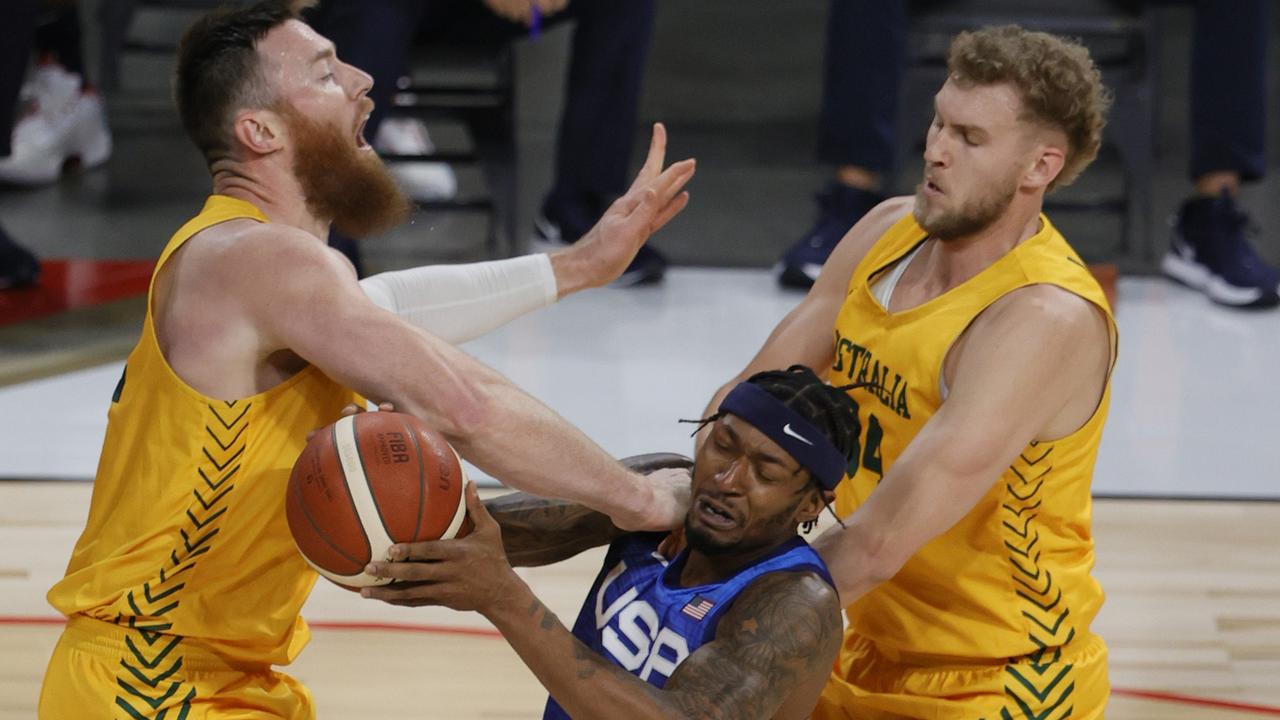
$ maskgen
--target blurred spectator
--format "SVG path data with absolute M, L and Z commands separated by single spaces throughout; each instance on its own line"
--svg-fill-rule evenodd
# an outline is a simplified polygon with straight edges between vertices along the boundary
M 37 10 L 35 0 L 14 0 L 6 6 L 4 22 L 0 22 L 0 162 L 10 154 L 11 139 L 20 87 L 29 60 Z M 16 243 L 0 227 L 0 290 L 32 284 L 38 279 L 40 265 L 30 252 Z
M 411 48 L 415 42 L 461 42 L 497 46 L 567 21 L 575 22 L 565 104 L 560 121 L 553 186 L 544 198 L 534 229 L 535 250 L 564 245 L 582 237 L 615 198 L 625 192 L 643 74 L 655 12 L 654 0 L 328 0 L 321 8 L 316 26 L 336 43 L 338 56 L 371 74 L 375 80 L 371 96 L 378 105 L 366 128 L 366 136 L 387 140 L 382 134 L 398 78 L 406 74 Z M 662 278 L 667 262 L 657 251 L 646 245 L 616 284 L 625 285 L 654 282 Z
M 1168 275 L 1205 292 L 1216 302 L 1239 307 L 1267 307 L 1277 305 L 1280 276 L 1259 257 L 1248 239 L 1254 225 L 1235 200 L 1240 182 L 1260 179 L 1265 169 L 1264 141 L 1269 0 L 1240 0 L 1228 3 L 1205 0 L 1162 0 L 1166 3 L 1191 2 L 1195 7 L 1191 84 L 1191 178 L 1196 188 L 1177 213 L 1171 247 L 1161 266 Z M 818 196 L 818 216 L 813 226 L 787 250 L 780 263 L 779 280 L 784 286 L 808 288 L 845 232 L 883 197 L 883 184 L 892 170 L 896 145 L 895 128 L 905 56 L 909 9 L 946 4 L 944 0 L 831 0 L 828 25 L 818 152 L 819 160 L 835 166 L 834 176 Z
M 85 80 L 82 56 L 78 5 L 73 2 L 57 2 L 38 16 L 35 43 L 38 63 L 29 80 L 22 88 L 20 97 L 24 107 L 10 133 L 4 133 L 11 146 L 9 157 L 0 160 L 0 182 L 25 186 L 39 186 L 55 182 L 68 161 L 77 161 L 82 168 L 95 167 L 105 162 L 111 154 L 112 143 L 101 98 Z M 21 68 L 25 71 L 26 57 L 21 60 Z
M 818 213 L 813 226 L 786 251 L 779 265 L 779 280 L 783 286 L 807 289 L 814 283 L 825 261 L 845 233 L 870 209 L 884 199 L 884 185 L 893 167 L 896 144 L 895 132 L 905 60 L 907 25 L 907 0 L 831 0 L 827 28 L 822 100 L 817 154 L 820 163 L 834 165 L 834 175 L 817 195 Z
M 1272 0 L 1238 0 L 1228 3 L 1212 0 L 1196 0 L 1191 67 L 1191 146 L 1190 173 L 1195 193 L 1183 202 L 1176 216 L 1170 248 L 1161 265 L 1168 276 L 1206 293 L 1214 302 L 1235 307 L 1273 307 L 1280 303 L 1280 274 L 1257 254 L 1249 239 L 1256 229 L 1248 215 L 1235 202 L 1241 181 L 1258 181 L 1266 172 L 1265 135 L 1267 48 Z

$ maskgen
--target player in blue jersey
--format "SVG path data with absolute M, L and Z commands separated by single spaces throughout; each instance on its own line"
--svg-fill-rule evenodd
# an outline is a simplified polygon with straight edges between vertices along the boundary
M 845 391 L 826 385 L 807 368 L 798 367 L 757 374 L 735 388 L 706 422 L 714 425 L 692 468 L 692 503 L 684 524 L 688 547 L 669 562 L 658 550 L 664 534 L 621 532 L 604 515 L 578 505 L 516 493 L 481 504 L 470 489 L 467 506 L 477 529 L 465 539 L 395 546 L 391 557 L 408 561 L 370 565 L 371 574 L 397 579 L 397 584 L 364 590 L 365 595 L 404 605 L 439 605 L 480 612 L 492 621 L 551 694 L 544 718 L 807 718 L 838 654 L 841 630 L 840 610 L 831 579 L 819 556 L 795 532 L 815 522 L 853 454 L 859 433 L 857 407 Z M 606 560 L 570 633 L 510 567 L 555 563 L 589 547 L 610 544 Z M 643 470 L 689 462 L 678 454 L 633 458 L 632 467 Z

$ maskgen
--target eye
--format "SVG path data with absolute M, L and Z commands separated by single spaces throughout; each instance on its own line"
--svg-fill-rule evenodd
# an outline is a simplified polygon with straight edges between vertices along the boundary
M 969 146 L 975 146 L 979 145 L 979 144 L 970 133 L 966 133 L 962 135 L 963 142 Z
M 321 77 L 322 81 L 336 81 L 336 73 L 331 72 Z

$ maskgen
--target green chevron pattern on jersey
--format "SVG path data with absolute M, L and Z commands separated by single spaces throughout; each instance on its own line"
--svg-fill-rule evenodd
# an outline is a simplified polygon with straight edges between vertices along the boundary
M 212 542 L 219 532 L 218 521 L 224 516 L 246 446 L 244 441 L 250 404 L 237 408 L 237 401 L 227 401 L 222 408 L 210 404 L 205 430 L 207 440 L 202 448 L 203 459 L 198 467 L 192 491 L 192 501 L 185 512 L 189 525 L 179 529 L 181 544 L 171 550 L 168 563 L 159 569 L 155 578 L 143 584 L 141 596 L 133 589 L 126 595 L 132 615 L 116 617 L 115 622 L 136 632 L 136 636 L 126 636 L 127 655 L 120 660 L 122 671 L 115 679 L 122 692 L 115 697 L 115 704 L 132 720 L 186 720 L 197 692 L 179 674 L 184 662 L 181 651 L 182 636 L 163 634 L 173 626 L 164 618 L 180 605 L 185 576 L 212 547 Z

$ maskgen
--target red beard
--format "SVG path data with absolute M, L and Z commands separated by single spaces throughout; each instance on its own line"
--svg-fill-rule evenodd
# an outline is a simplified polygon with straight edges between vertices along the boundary
M 354 132 L 346 133 L 334 124 L 321 124 L 289 107 L 284 114 L 289 132 L 294 139 L 293 171 L 302 188 L 308 209 L 316 218 L 329 219 L 336 230 L 349 237 L 362 238 L 386 231 L 404 222 L 412 209 L 412 204 L 400 189 L 381 160 L 373 153 L 358 149 L 354 144 Z

